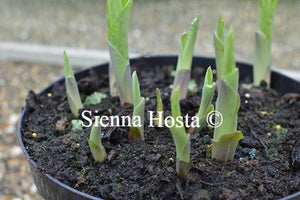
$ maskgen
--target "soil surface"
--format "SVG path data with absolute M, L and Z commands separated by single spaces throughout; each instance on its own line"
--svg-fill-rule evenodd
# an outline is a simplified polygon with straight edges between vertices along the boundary
M 70 121 L 74 118 L 69 108 L 65 91 L 65 87 L 63 83 L 54 86 L 49 93 L 40 95 L 30 92 L 27 101 L 23 129 L 23 139 L 30 155 L 36 162 L 40 170 L 53 176 L 64 183 L 76 189 L 92 195 L 106 199 L 245 199 L 277 199 L 296 192 L 300 190 L 299 156 L 300 152 L 300 103 L 299 96 L 290 94 L 280 98 L 275 91 L 267 89 L 263 86 L 250 89 L 246 89 L 240 85 L 241 105 L 239 113 L 238 130 L 242 131 L 244 135 L 238 146 L 234 161 L 226 164 L 221 163 L 208 157 L 206 150 L 213 136 L 213 130 L 205 128 L 198 133 L 191 135 L 191 168 L 187 179 L 183 181 L 176 177 L 175 166 L 176 159 L 174 143 L 169 128 L 148 128 L 149 120 L 145 120 L 145 141 L 135 140 L 128 140 L 128 128 L 103 129 L 103 144 L 108 155 L 106 160 L 102 163 L 95 163 L 89 150 L 88 141 L 90 128 L 72 131 L 70 127 Z M 170 87 L 174 78 L 171 74 L 173 66 L 165 66 L 161 68 L 152 68 L 142 63 L 137 63 L 143 71 L 138 71 L 142 96 L 147 97 L 146 106 L 146 111 L 156 111 L 156 104 L 155 87 L 160 88 L 164 104 L 165 116 L 170 115 Z M 108 83 L 108 76 L 102 74 L 98 77 L 86 78 L 78 81 L 83 100 L 91 91 L 100 91 L 108 95 L 100 104 L 85 106 L 85 109 L 98 110 L 101 115 L 131 114 L 131 109 L 125 111 L 120 106 L 118 98 L 109 98 Z M 189 92 L 186 100 L 181 101 L 181 110 L 183 115 L 187 114 L 194 115 L 198 110 L 201 98 L 201 90 L 203 83 L 204 70 L 200 68 L 193 68 L 192 77 L 198 85 L 198 89 L 196 93 Z M 65 127 L 57 127 L 57 121 L 67 118 Z

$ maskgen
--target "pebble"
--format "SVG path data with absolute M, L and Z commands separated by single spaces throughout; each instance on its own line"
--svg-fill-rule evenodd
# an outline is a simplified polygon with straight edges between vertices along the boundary
M 4 162 L 0 162 L 0 180 L 2 180 L 3 179 L 5 175 L 6 169 Z
M 11 159 L 7 161 L 7 170 L 11 172 L 19 172 L 20 170 L 20 161 L 17 159 Z
M 275 176 L 276 175 L 278 170 L 274 167 L 272 166 L 267 166 L 267 171 L 270 175 Z
M 157 153 L 159 154 L 152 154 L 146 155 L 146 160 L 149 161 L 158 161 L 161 156 L 161 154 Z
M 36 188 L 35 184 L 32 184 L 31 188 L 30 186 L 30 192 L 33 193 L 37 192 L 37 186 Z
M 16 157 L 22 154 L 23 154 L 22 149 L 21 150 L 20 146 L 16 146 L 16 145 L 12 147 L 9 151 L 9 156 L 12 157 Z
M 167 167 L 166 169 L 169 173 L 173 173 L 174 171 L 175 170 L 171 167 Z

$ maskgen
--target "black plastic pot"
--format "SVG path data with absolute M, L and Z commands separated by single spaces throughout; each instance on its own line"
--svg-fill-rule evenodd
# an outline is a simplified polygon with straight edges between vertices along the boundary
M 28 160 L 35 184 L 37 187 L 39 192 L 45 199 L 50 200 L 63 200 L 70 199 L 75 200 L 79 199 L 82 200 L 86 199 L 93 200 L 99 200 L 99 198 L 86 194 L 68 186 L 49 175 L 42 172 L 38 169 L 36 164 L 30 156 L 27 151 L 24 145 L 22 137 L 22 132 L 23 118 L 26 112 L 26 109 L 24 109 L 21 114 L 18 126 L 18 137 L 20 145 L 25 155 Z M 271 87 L 276 90 L 279 94 L 283 94 L 289 92 L 293 92 L 300 93 L 300 82 L 293 79 L 285 76 L 278 72 L 272 72 L 271 77 Z M 177 61 L 177 56 L 151 56 L 147 57 L 142 57 L 131 59 L 132 66 L 135 63 L 142 63 L 154 67 L 158 67 L 166 65 L 176 65 Z M 252 82 L 252 65 L 246 63 L 238 62 L 237 65 L 240 70 L 240 81 Z M 215 62 L 214 58 L 200 57 L 194 57 L 193 62 L 193 67 L 201 67 L 206 68 L 210 66 L 215 67 Z M 94 67 L 93 68 L 98 75 L 108 72 L 108 62 Z M 86 76 L 88 76 L 89 69 L 86 69 L 75 74 L 77 80 Z M 292 195 L 291 195 L 281 199 L 283 200 L 300 199 L 300 191 Z M 55 84 L 53 83 L 47 87 L 38 94 L 43 94 L 48 93 L 51 87 Z M 55 82 L 62 82 L 64 81 L 63 77 Z

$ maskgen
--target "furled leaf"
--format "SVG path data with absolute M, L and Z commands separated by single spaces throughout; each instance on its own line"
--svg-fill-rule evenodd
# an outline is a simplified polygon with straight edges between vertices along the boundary
M 106 152 L 104 146 L 102 145 L 101 136 L 101 127 L 99 126 L 95 126 L 95 124 L 92 128 L 88 142 L 91 153 L 93 157 L 96 162 L 102 162 L 105 160 L 106 156 Z
M 135 116 L 137 116 L 141 121 L 141 126 L 135 127 L 130 127 L 129 134 L 129 138 L 132 139 L 140 139 L 144 140 L 144 118 L 145 104 L 145 100 L 142 96 L 141 98 L 140 90 L 140 86 L 138 80 L 138 78 L 136 72 L 134 72 L 132 76 L 133 95 L 133 105 L 134 103 L 133 113 L 132 124 L 134 124 Z
M 179 87 L 180 85 L 180 99 L 185 99 L 187 94 L 188 82 L 189 84 L 191 73 L 191 68 L 194 48 L 197 36 L 198 26 L 199 20 L 199 16 L 196 16 L 193 20 L 190 26 L 188 33 L 184 33 L 181 37 L 180 47 L 180 51 L 177 63 L 175 80 L 174 81 L 172 95 L 173 96 L 174 91 L 178 85 Z
M 272 34 L 272 30 L 274 14 L 277 3 L 277 0 L 259 0 L 259 12 L 258 29 L 255 34 L 254 62 L 253 73 L 254 85 L 259 85 L 261 81 L 265 81 L 270 86 L 270 66 L 271 54 Z
M 238 110 L 240 106 L 240 98 L 238 92 L 239 71 L 236 67 L 234 55 L 234 37 L 233 28 L 231 27 L 227 37 L 226 37 L 225 41 L 220 42 L 222 37 L 224 38 L 224 36 L 218 36 L 219 33 L 224 34 L 224 26 L 222 22 L 221 24 L 222 19 L 219 19 L 219 25 L 218 23 L 217 33 L 215 33 L 215 47 L 216 53 L 217 73 L 218 95 L 216 103 L 216 111 L 222 115 L 223 122 L 220 118 L 215 118 L 215 123 L 221 126 L 216 127 L 214 132 L 212 152 L 212 157 L 224 162 L 226 162 L 233 159 L 236 148 L 239 140 L 243 138 L 242 132 L 237 131 L 238 114 Z
M 217 30 L 214 34 L 214 44 L 216 60 L 217 76 L 218 81 L 220 78 L 221 80 L 221 74 L 223 74 L 222 70 L 224 61 L 224 34 L 225 24 L 221 17 L 222 16 L 219 16 L 218 27 L 217 25 Z M 218 83 L 218 87 L 219 89 L 219 85 Z
M 190 167 L 190 135 L 186 133 L 185 128 L 184 126 L 180 127 L 176 121 L 174 125 L 175 126 L 170 127 L 170 129 L 173 139 L 175 143 L 176 151 L 176 160 L 177 158 L 176 165 L 176 171 L 179 177 L 184 178 L 186 177 L 189 171 Z M 174 91 L 174 93 L 171 102 L 172 113 L 172 117 L 175 119 L 181 116 L 179 97 L 179 86 L 177 86 L 177 87 Z M 171 124 L 170 120 L 168 123 Z
M 66 52 L 64 52 L 64 61 L 65 79 L 66 91 L 69 105 L 73 115 L 77 117 L 79 115 L 78 111 L 83 107 L 82 102 L 80 98 L 78 87 L 72 70 L 70 66 L 68 58 Z
M 234 155 L 238 144 L 239 140 L 243 138 L 243 134 L 239 131 L 238 131 L 223 135 L 217 140 L 212 140 L 213 147 L 212 150 L 212 157 L 220 161 L 225 162 L 233 160 Z
M 208 113 L 214 110 L 214 106 L 211 104 L 214 95 L 216 84 L 217 83 L 213 82 L 213 73 L 211 69 L 211 67 L 209 67 L 206 72 L 204 83 L 202 90 L 202 94 L 200 106 L 198 111 L 197 116 L 199 119 L 201 128 L 203 128 L 205 126 L 206 118 Z
M 161 124 L 163 124 L 164 119 L 163 114 L 164 116 L 163 104 L 160 91 L 157 87 L 156 90 L 156 96 L 157 104 L 156 115 L 157 121 L 156 119 L 155 124 L 158 126 L 160 124 L 159 117 L 159 111 L 162 116 L 161 120 L 162 118 Z
M 132 90 L 131 71 L 129 62 L 128 47 L 128 35 L 129 21 L 133 0 L 107 0 L 107 9 L 106 7 L 108 30 L 108 43 L 111 61 L 110 80 L 111 93 L 115 95 L 118 94 L 120 98 L 123 107 L 128 107 L 132 105 Z M 118 89 L 118 92 L 115 91 L 115 85 Z

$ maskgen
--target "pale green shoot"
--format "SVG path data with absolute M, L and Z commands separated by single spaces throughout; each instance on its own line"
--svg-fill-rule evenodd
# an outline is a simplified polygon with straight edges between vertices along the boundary
M 120 100 L 123 107 L 130 107 L 133 102 L 132 82 L 131 77 L 131 70 L 129 61 L 128 48 L 128 35 L 129 21 L 133 0 L 107 0 L 107 5 L 106 9 L 108 29 L 108 43 L 111 61 L 111 64 L 109 69 L 110 79 L 110 89 L 113 96 L 119 95 Z
M 156 116 L 157 120 L 156 118 L 155 123 L 158 127 L 161 123 L 162 126 L 164 119 L 164 115 L 163 104 L 160 91 L 159 88 L 156 88 L 156 97 L 157 103 Z M 161 118 L 159 117 L 160 115 L 161 117 Z M 161 120 L 161 121 L 159 120 L 160 118 Z
M 207 114 L 214 110 L 214 106 L 212 105 L 212 101 L 214 94 L 216 86 L 216 84 L 217 83 L 213 82 L 213 73 L 211 69 L 211 67 L 209 67 L 206 72 L 204 83 L 202 90 L 202 94 L 200 106 L 198 111 L 197 116 L 199 120 L 200 128 L 202 128 L 205 126 L 206 122 Z
M 216 103 L 216 109 L 222 116 L 223 120 L 222 124 L 219 117 L 214 120 L 216 124 L 221 123 L 220 126 L 215 128 L 213 140 L 212 157 L 223 162 L 225 162 L 233 160 L 237 145 L 239 140 L 243 138 L 243 134 L 239 131 L 237 131 L 237 121 L 238 123 L 237 115 L 239 108 L 240 104 L 240 100 L 238 90 L 239 71 L 236 67 L 234 55 L 234 34 L 232 26 L 225 40 L 224 37 L 224 23 L 220 17 L 217 31 L 214 35 L 215 39 L 216 60 L 217 66 L 217 73 L 218 95 Z
M 197 15 L 193 20 L 190 26 L 188 33 L 184 33 L 181 37 L 180 46 L 180 51 L 177 63 L 176 71 L 176 75 L 174 81 L 172 94 L 171 98 L 172 98 L 174 91 L 177 87 L 178 86 L 180 86 L 180 100 L 185 99 L 187 94 L 188 83 L 189 83 L 191 75 L 191 68 L 194 48 L 197 36 L 198 26 L 199 20 L 199 16 Z
M 78 88 L 77 83 L 74 76 L 73 72 L 70 66 L 68 58 L 66 53 L 64 50 L 64 62 L 65 80 L 66 90 L 68 101 L 71 111 L 73 114 L 73 115 L 77 117 L 79 114 L 79 109 L 81 109 L 83 107 L 82 102 L 80 97 Z
M 184 179 L 187 175 L 189 173 L 190 165 L 190 134 L 187 134 L 184 126 L 179 125 L 177 120 L 176 120 L 173 126 L 170 127 L 170 130 L 175 143 L 176 151 L 176 171 L 178 176 Z M 176 119 L 181 116 L 179 95 L 180 91 L 179 86 L 177 86 L 177 87 L 174 91 L 173 96 L 171 102 L 172 116 L 175 120 Z M 170 124 L 172 123 L 169 119 L 168 123 Z
M 106 156 L 106 152 L 104 146 L 102 145 L 101 136 L 101 128 L 99 124 L 94 124 L 91 130 L 90 136 L 88 142 L 91 153 L 93 157 L 96 162 L 102 162 L 105 160 Z
M 133 103 L 134 107 L 133 109 L 132 126 L 130 127 L 129 134 L 129 139 L 140 139 L 144 140 L 144 117 L 145 105 L 145 101 L 144 97 L 141 97 L 140 91 L 140 87 L 138 79 L 136 72 L 134 72 L 132 76 L 133 96 Z
M 255 34 L 255 39 L 254 58 L 253 77 L 254 85 L 260 85 L 261 81 L 265 81 L 268 85 L 269 88 L 270 84 L 270 67 L 271 55 L 272 33 L 272 29 L 274 14 L 277 2 L 277 0 L 259 0 L 259 16 L 258 29 Z

